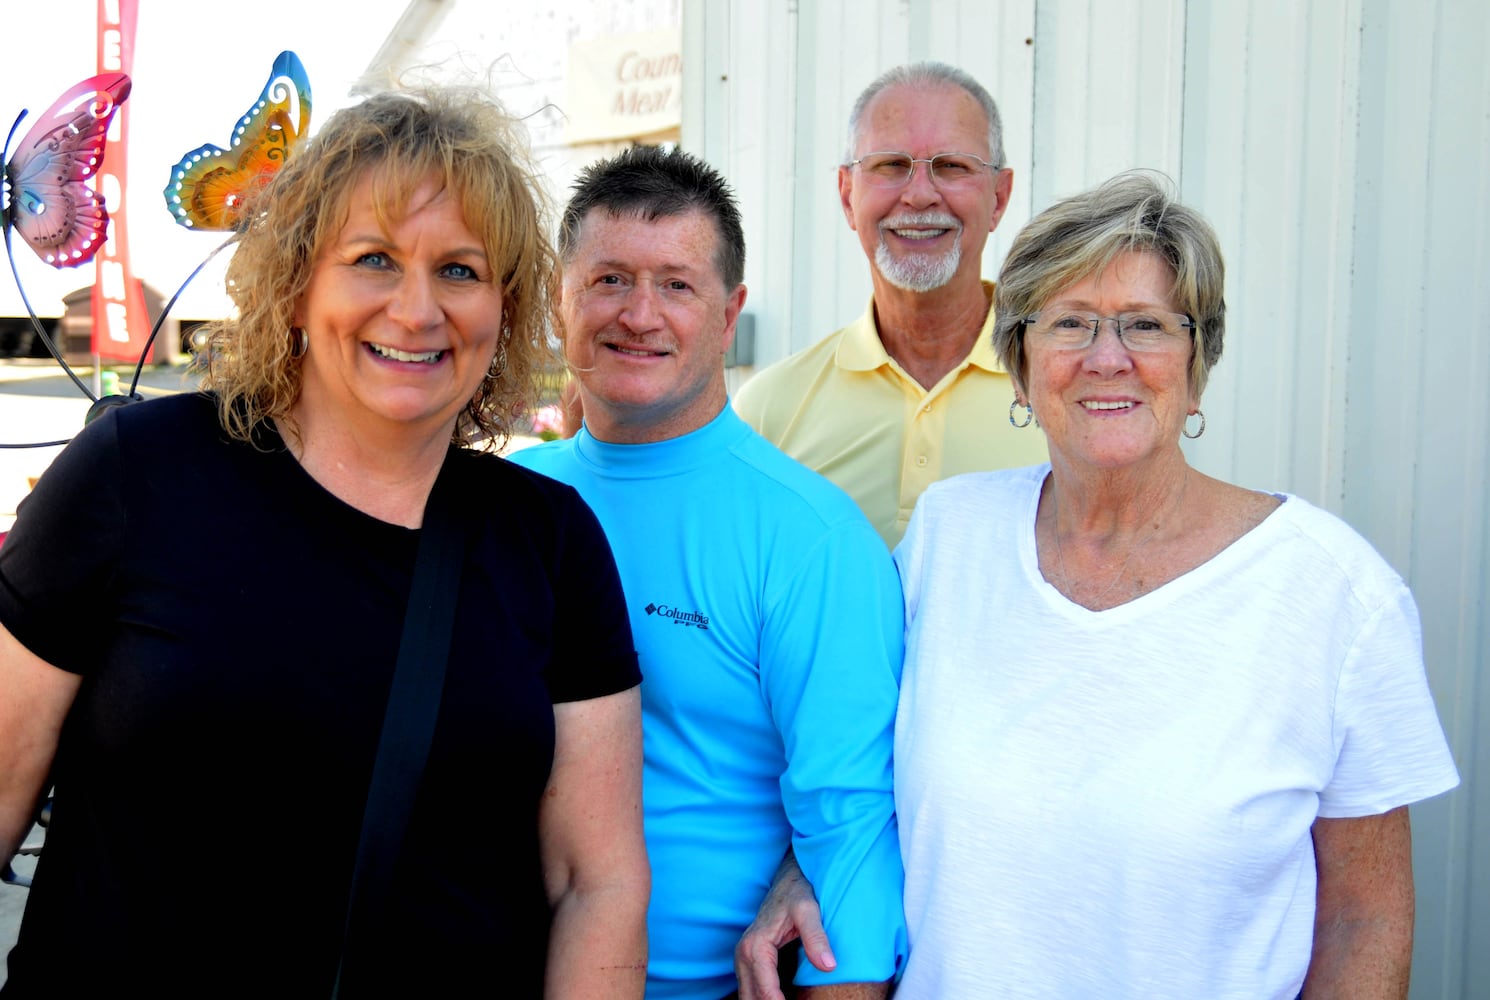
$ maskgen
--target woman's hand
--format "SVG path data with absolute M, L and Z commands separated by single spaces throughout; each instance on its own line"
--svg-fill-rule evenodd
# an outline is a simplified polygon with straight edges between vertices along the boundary
M 821 919 L 821 913 L 813 890 L 798 865 L 794 854 L 788 851 L 773 879 L 773 883 L 753 922 L 746 930 L 735 950 L 735 966 L 740 1000 L 785 1000 L 779 988 L 778 952 L 781 947 L 800 938 L 809 961 L 821 971 L 831 971 L 836 965 Z
M 1353 1000 L 1403 999 L 1407 997 L 1412 947 L 1414 907 L 1409 816 L 1405 805 L 1378 816 L 1315 820 L 1313 832 L 1318 880 L 1313 950 L 1302 996 L 1308 1000 L 1349 997 Z
M 544 876 L 553 917 L 545 990 L 546 998 L 641 998 L 644 994 L 647 953 L 645 917 L 650 895 L 650 875 L 643 835 L 641 797 L 642 751 L 639 688 L 610 696 L 555 705 L 556 741 L 553 767 L 540 809 L 539 830 Z

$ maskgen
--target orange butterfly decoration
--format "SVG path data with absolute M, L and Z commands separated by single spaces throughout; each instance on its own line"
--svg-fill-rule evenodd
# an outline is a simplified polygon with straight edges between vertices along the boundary
M 269 79 L 256 103 L 239 119 L 232 136 L 230 152 L 209 143 L 189 152 L 174 168 L 164 194 L 168 208 L 180 226 L 200 230 L 231 231 L 241 228 L 244 198 L 270 181 L 306 134 L 311 114 L 311 92 L 304 68 L 295 52 L 286 50 L 277 56 Z

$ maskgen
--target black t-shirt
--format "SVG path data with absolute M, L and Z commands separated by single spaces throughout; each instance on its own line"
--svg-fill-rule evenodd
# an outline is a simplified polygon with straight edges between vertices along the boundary
M 370 518 L 320 488 L 268 430 L 257 448 L 224 437 L 209 396 L 180 396 L 110 411 L 65 450 L 26 501 L 0 555 L 0 620 L 30 651 L 84 679 L 59 741 L 53 821 L 9 970 L 6 996 L 82 996 L 141 989 L 153 996 L 325 996 L 331 990 L 365 797 L 402 625 L 419 533 Z M 539 996 L 549 921 L 538 856 L 537 809 L 553 761 L 553 702 L 599 697 L 636 685 L 639 675 L 615 566 L 596 519 L 571 488 L 493 457 L 452 450 L 441 472 L 469 529 L 446 684 L 433 745 L 393 886 L 392 921 L 370 948 L 374 993 L 435 994 L 463 984 L 510 996 Z

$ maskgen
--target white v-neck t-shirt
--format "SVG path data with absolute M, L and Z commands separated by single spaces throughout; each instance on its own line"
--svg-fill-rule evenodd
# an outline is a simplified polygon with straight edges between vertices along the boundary
M 985 997 L 1294 998 L 1310 958 L 1316 887 L 1311 825 L 1317 817 L 1371 816 L 1449 790 L 1459 781 L 1425 680 L 1418 615 L 1409 589 L 1367 542 L 1337 518 L 1291 495 L 1259 525 L 1198 568 L 1126 604 L 1096 613 L 1069 601 L 1040 576 L 1033 532 L 1040 490 L 1049 465 L 954 477 L 927 490 L 895 555 L 906 596 L 907 652 L 896 730 L 895 788 L 906 877 L 905 906 L 912 950 L 897 999 Z

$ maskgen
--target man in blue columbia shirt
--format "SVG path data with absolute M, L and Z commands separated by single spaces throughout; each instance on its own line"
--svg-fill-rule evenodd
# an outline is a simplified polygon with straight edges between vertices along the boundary
M 891 745 L 903 640 L 898 581 L 884 544 L 848 496 L 756 435 L 728 406 L 723 364 L 744 300 L 744 239 L 734 198 L 718 173 L 688 154 L 638 147 L 584 171 L 561 223 L 562 288 L 560 306 L 566 359 L 577 376 L 585 424 L 575 438 L 519 452 L 513 460 L 575 486 L 604 525 L 621 572 L 643 670 L 644 812 L 654 885 L 649 915 L 648 997 L 718 1000 L 736 989 L 733 952 L 789 849 L 816 892 L 837 962 L 828 973 L 803 962 L 797 976 L 805 997 L 881 996 L 905 956 L 901 869 L 891 787 Z

